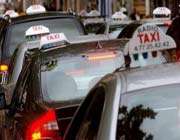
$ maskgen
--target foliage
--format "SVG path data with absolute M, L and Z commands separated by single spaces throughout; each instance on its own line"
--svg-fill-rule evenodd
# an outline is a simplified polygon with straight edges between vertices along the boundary
M 141 105 L 140 105 L 133 108 L 128 112 L 127 107 L 123 106 L 124 107 L 119 108 L 119 117 L 117 129 L 117 140 L 153 140 L 153 135 L 149 134 L 147 134 L 140 129 L 140 127 L 144 120 L 148 118 L 151 119 L 155 119 L 155 116 L 158 114 L 153 111 L 153 110 L 149 108 L 145 108 Z

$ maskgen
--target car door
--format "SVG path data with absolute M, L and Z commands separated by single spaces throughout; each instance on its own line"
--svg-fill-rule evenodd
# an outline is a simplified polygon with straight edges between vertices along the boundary
M 5 40 L 6 31 L 7 25 L 8 27 L 8 22 L 4 20 L 0 21 L 0 57 L 2 61 L 3 53 L 2 55 L 3 51 L 3 44 Z
M 4 134 L 4 138 L 2 139 L 6 139 L 8 140 L 14 138 L 15 140 L 19 140 L 23 139 L 25 132 L 28 120 L 32 120 L 32 116 L 28 115 L 31 114 L 34 110 L 38 109 L 38 108 L 35 103 L 35 100 L 33 94 L 35 93 L 34 85 L 32 84 L 38 84 L 34 82 L 35 75 L 33 75 L 33 68 L 34 70 L 33 60 L 29 58 L 26 58 L 21 72 L 18 79 L 17 83 L 13 92 L 13 94 L 10 105 L 9 104 L 9 109 L 8 111 L 5 119 L 6 119 L 5 123 L 7 127 L 6 128 Z
M 68 133 L 66 136 L 65 140 L 70 140 L 68 139 L 75 140 L 96 140 L 99 128 L 103 110 L 105 101 L 105 90 L 103 86 L 100 86 L 91 91 L 91 92 L 85 100 L 82 105 L 79 109 L 77 114 L 76 114 L 74 119 L 68 131 Z

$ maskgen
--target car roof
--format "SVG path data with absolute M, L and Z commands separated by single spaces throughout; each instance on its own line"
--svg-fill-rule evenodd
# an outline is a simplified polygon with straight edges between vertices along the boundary
M 113 25 L 127 25 L 134 22 L 133 20 L 111 20 L 106 23 L 110 26 Z
M 59 18 L 63 17 L 62 18 L 66 17 L 69 18 L 74 18 L 75 16 L 69 13 L 59 12 L 48 12 L 44 13 L 36 14 L 28 15 L 24 15 L 14 18 L 12 18 L 10 23 L 13 24 L 19 23 L 32 21 L 42 19 L 57 18 L 57 17 Z
M 82 54 L 91 53 L 93 49 L 94 50 L 101 50 L 102 48 L 105 49 L 111 50 L 112 48 L 116 48 L 116 49 L 121 51 L 122 53 L 124 49 L 125 44 L 129 41 L 126 39 L 115 39 L 113 40 L 108 40 L 94 41 L 79 43 L 71 44 L 63 46 L 65 47 L 61 46 L 55 47 L 47 49 L 40 49 L 40 50 L 36 48 L 34 49 L 29 49 L 27 53 L 28 54 L 29 54 L 31 58 L 31 56 L 33 57 L 39 55 L 39 53 L 42 53 L 44 57 L 45 56 L 50 56 L 50 58 L 58 57 L 56 56 L 59 55 L 76 55 L 81 53 Z M 29 53 L 30 52 L 32 53 Z
M 67 52 L 77 54 L 80 52 L 85 52 L 85 53 L 89 50 L 98 49 L 105 48 L 103 49 L 109 48 L 113 48 L 115 47 L 122 51 L 124 50 L 124 48 L 125 44 L 129 41 L 126 39 L 115 39 L 113 40 L 106 40 L 94 41 L 84 42 L 80 43 L 70 44 L 65 47 L 61 47 L 61 45 L 58 49 L 58 47 L 47 49 L 41 49 L 41 52 L 47 52 L 47 54 L 51 54 L 51 52 L 54 53 L 58 52 L 58 50 L 65 52 L 63 53 Z
M 125 78 L 127 80 L 124 80 L 126 87 L 126 92 L 134 91 L 136 90 L 153 87 L 165 85 L 175 84 L 180 83 L 180 63 L 168 63 L 170 64 L 153 65 L 145 67 L 133 69 L 123 71 L 117 73 L 120 75 L 122 74 Z
M 84 44 L 92 42 L 103 42 L 111 39 L 109 39 L 109 36 L 105 35 L 81 35 L 79 36 L 67 37 L 68 40 L 71 46 L 75 45 L 73 44 L 81 45 L 81 43 L 85 43 Z M 20 43 L 17 48 L 19 52 L 20 51 L 23 50 L 40 48 L 40 42 L 42 41 L 38 40 L 33 40 L 35 41 L 29 41 Z M 116 41 L 114 40 L 113 42 L 118 42 L 120 41 L 117 41 L 121 39 L 117 39 Z M 126 40 L 128 39 L 124 39 L 122 40 Z
M 71 44 L 79 43 L 90 42 L 101 41 L 105 40 L 103 41 L 107 40 L 111 40 L 110 39 L 108 35 L 101 34 L 103 35 L 99 34 L 101 35 L 86 35 L 76 36 L 69 38 L 67 37 L 69 41 Z

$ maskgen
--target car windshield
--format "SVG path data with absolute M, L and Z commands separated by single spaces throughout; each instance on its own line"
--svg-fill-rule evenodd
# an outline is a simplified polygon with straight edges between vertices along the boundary
M 120 25 L 110 25 L 109 30 L 109 35 L 113 38 L 117 38 L 118 36 L 126 25 L 122 25 L 124 24 Z
M 118 122 L 121 123 L 119 126 L 122 126 L 122 120 L 124 120 L 122 113 L 127 115 L 123 115 L 129 118 L 125 121 L 126 123 L 127 128 L 123 129 L 129 131 L 129 136 L 131 135 L 135 140 L 138 136 L 138 140 L 173 140 L 179 140 L 180 138 L 180 132 L 179 134 L 180 128 L 180 85 L 169 85 L 167 86 L 163 86 L 136 91 L 124 94 L 121 97 L 121 113 L 119 113 L 119 117 Z M 122 134 L 122 132 L 123 128 L 118 128 L 117 135 L 117 139 L 121 138 L 124 134 L 125 138 L 126 133 Z M 125 107 L 123 112 L 122 106 L 126 106 Z M 141 135 L 143 133 L 146 135 Z M 129 125 L 127 124 L 131 124 L 131 126 Z M 138 128 L 138 124 L 140 124 L 139 126 Z M 129 130 L 127 129 L 130 128 Z M 131 133 L 130 131 L 131 128 Z
M 132 38 L 133 34 L 135 31 L 141 24 L 132 23 L 128 25 L 124 28 L 123 28 L 118 37 L 119 38 Z
M 119 34 L 126 25 L 122 24 L 123 25 L 110 25 L 109 29 L 109 33 L 112 33 L 116 31 L 119 31 Z
M 8 41 L 6 41 L 6 46 L 10 46 L 5 48 L 6 57 L 10 57 L 13 53 L 15 49 L 15 47 L 19 44 L 24 41 L 25 37 L 25 31 L 32 26 L 39 25 L 43 25 L 49 28 L 50 32 L 53 33 L 58 33 L 62 32 L 68 37 L 74 36 L 81 35 L 83 34 L 83 30 L 82 30 L 78 21 L 73 18 L 55 18 L 57 19 L 52 18 L 54 19 L 38 20 L 29 22 L 25 22 L 17 24 L 11 25 L 8 31 Z M 17 35 L 18 33 L 18 37 Z
M 105 23 L 99 22 L 101 23 L 90 23 L 86 25 L 85 24 L 85 29 L 88 34 L 104 34 L 106 27 Z
M 107 74 L 112 72 L 116 69 L 120 67 L 121 67 L 122 55 L 117 52 L 116 54 L 109 52 L 104 52 L 98 53 L 93 53 L 85 54 L 81 55 L 77 55 L 63 56 L 56 58 L 53 60 L 49 60 L 48 62 L 44 62 L 41 69 L 43 92 L 45 101 L 50 102 L 62 102 L 66 101 L 79 99 L 84 98 L 90 89 L 99 81 L 101 77 Z

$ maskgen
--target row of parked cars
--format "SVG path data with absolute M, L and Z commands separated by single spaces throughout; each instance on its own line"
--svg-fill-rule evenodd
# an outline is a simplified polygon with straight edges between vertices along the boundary
M 179 100 L 178 85 L 180 80 L 179 63 L 163 64 L 171 61 L 172 52 L 176 50 L 177 45 L 173 38 L 165 34 L 166 31 L 170 25 L 168 20 L 158 20 L 142 21 L 138 22 L 128 21 L 126 25 L 122 24 L 123 28 L 118 34 L 118 38 L 111 38 L 109 33 L 100 35 L 87 35 L 86 27 L 76 16 L 66 13 L 50 13 L 43 11 L 41 6 L 35 5 L 28 9 L 27 15 L 12 18 L 8 17 L 4 17 L 0 20 L 1 38 L 1 63 L 0 67 L 2 80 L 1 84 L 0 101 L 0 135 L 2 140 L 63 140 L 105 140 L 136 139 L 140 140 L 145 138 L 154 139 L 171 139 L 176 140 L 180 137 L 178 132 L 179 110 Z

